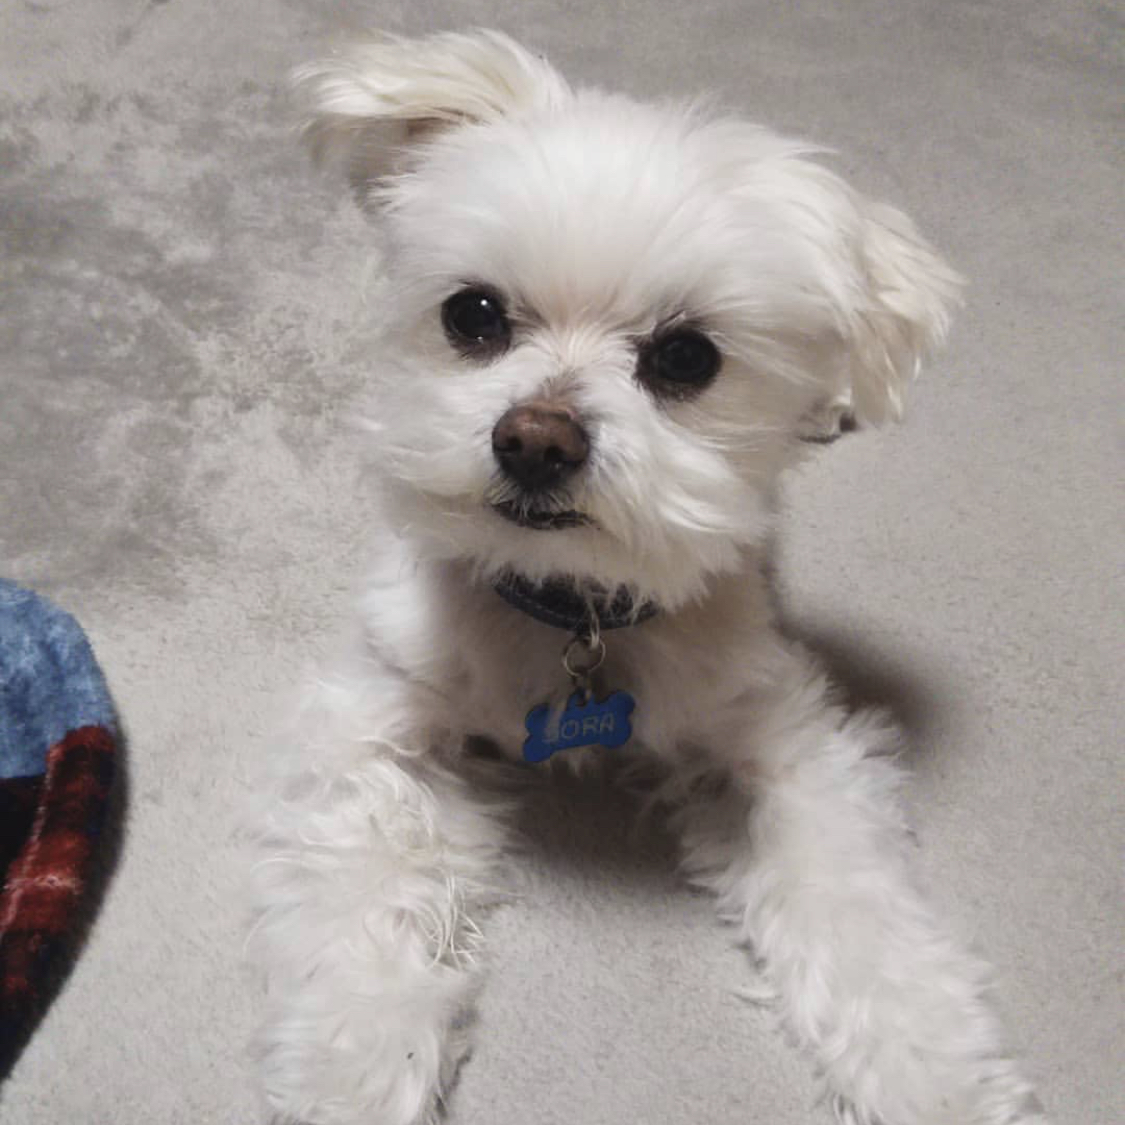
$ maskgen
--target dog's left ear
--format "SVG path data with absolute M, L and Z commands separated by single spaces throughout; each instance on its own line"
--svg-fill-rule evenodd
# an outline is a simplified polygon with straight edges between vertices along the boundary
M 891 207 L 858 199 L 859 220 L 855 267 L 860 275 L 855 306 L 848 310 L 848 386 L 844 392 L 858 421 L 876 423 L 902 417 L 905 388 L 918 371 L 924 357 L 943 340 L 947 329 L 949 308 L 957 300 L 963 280 L 937 255 L 906 216 Z
M 305 135 L 317 162 L 342 165 L 362 199 L 372 185 L 401 169 L 411 149 L 436 133 L 470 123 L 485 122 L 560 104 L 571 96 L 568 85 L 548 63 L 499 32 L 481 31 L 470 33 L 441 33 L 417 40 L 383 35 L 347 46 L 331 56 L 298 69 L 293 78 L 307 108 Z

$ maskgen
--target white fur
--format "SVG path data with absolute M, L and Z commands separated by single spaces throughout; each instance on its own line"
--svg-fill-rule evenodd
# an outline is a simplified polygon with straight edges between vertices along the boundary
M 810 655 L 776 633 L 761 567 L 777 475 L 798 456 L 811 420 L 849 411 L 868 421 L 895 416 L 922 354 L 941 337 L 957 280 L 897 211 L 862 200 L 796 142 L 695 107 L 650 107 L 594 90 L 572 91 L 547 65 L 504 37 L 486 33 L 367 43 L 302 71 L 317 150 L 343 165 L 385 226 L 389 244 L 389 330 L 372 372 L 371 439 L 387 520 L 367 582 L 356 645 L 311 692 L 262 831 L 252 950 L 267 972 L 269 1010 L 259 1044 L 264 1095 L 280 1119 L 327 1125 L 414 1125 L 434 1119 L 461 1055 L 478 976 L 479 912 L 502 884 L 505 810 L 464 754 L 466 738 L 481 735 L 518 760 L 527 710 L 567 689 L 557 659 L 563 634 L 514 610 L 491 589 L 490 579 L 510 567 L 533 579 L 562 575 L 657 601 L 659 616 L 611 635 L 603 682 L 637 698 L 631 756 L 658 764 L 668 779 L 661 793 L 682 833 L 685 872 L 712 891 L 782 999 L 791 1028 L 817 1059 L 842 1120 L 869 1125 L 1029 1125 L 1042 1120 L 983 1000 L 984 969 L 958 948 L 915 889 L 890 731 L 880 717 L 843 711 Z M 568 404 L 590 433 L 591 459 L 566 489 L 565 504 L 593 518 L 588 527 L 538 532 L 508 523 L 489 506 L 506 495 L 489 443 L 493 424 L 510 405 L 545 395 Z M 637 341 L 671 317 L 704 327 L 723 352 L 717 380 L 686 402 L 656 396 L 635 377 Z M 443 337 L 440 303 L 465 282 L 485 282 L 504 292 L 517 322 L 513 347 L 487 365 L 462 358 Z

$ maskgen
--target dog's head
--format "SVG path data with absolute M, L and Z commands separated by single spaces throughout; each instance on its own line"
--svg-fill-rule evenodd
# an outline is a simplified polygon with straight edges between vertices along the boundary
M 389 333 L 375 366 L 377 454 L 402 520 L 432 551 L 471 559 L 487 574 L 513 569 L 534 580 L 558 574 L 629 590 L 671 607 L 699 594 L 709 575 L 736 567 L 766 531 L 773 480 L 794 456 L 808 417 L 828 404 L 846 402 L 862 422 L 897 416 L 904 388 L 926 349 L 941 337 L 956 280 L 900 213 L 858 197 L 792 139 L 693 107 L 652 107 L 594 90 L 573 90 L 544 62 L 497 33 L 372 41 L 304 69 L 300 77 L 311 104 L 309 136 L 320 156 L 344 164 L 364 202 L 381 214 L 389 235 Z

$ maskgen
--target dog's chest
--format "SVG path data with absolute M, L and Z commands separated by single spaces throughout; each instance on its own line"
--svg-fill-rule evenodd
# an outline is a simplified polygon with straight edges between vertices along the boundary
M 631 755 L 657 750 L 665 754 L 685 739 L 685 720 L 689 722 L 693 702 L 674 689 L 675 674 L 661 675 L 660 667 L 644 661 L 644 646 L 638 646 L 633 638 L 609 636 L 605 660 L 585 684 L 575 682 L 563 661 L 568 637 L 534 630 L 532 638 L 512 645 L 510 650 L 492 654 L 498 658 L 487 666 L 478 663 L 470 678 L 474 690 L 458 706 L 461 727 L 467 737 L 480 737 L 497 746 L 507 758 L 536 763 L 555 757 L 596 753 Z

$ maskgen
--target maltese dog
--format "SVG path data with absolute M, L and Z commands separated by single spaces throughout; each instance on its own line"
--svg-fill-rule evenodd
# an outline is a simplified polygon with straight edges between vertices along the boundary
M 777 478 L 824 429 L 894 419 L 922 356 L 942 338 L 959 281 L 901 213 L 853 192 L 802 143 L 696 104 L 650 106 L 593 88 L 574 89 L 546 62 L 499 33 L 365 41 L 298 72 L 309 106 L 308 139 L 319 158 L 341 168 L 385 230 L 388 322 L 373 375 L 375 408 L 368 427 L 380 489 L 383 529 L 362 592 L 356 641 L 311 689 L 260 835 L 252 947 L 269 983 L 258 1061 L 266 1100 L 277 1120 L 325 1125 L 420 1125 L 437 1120 L 460 1059 L 480 971 L 481 915 L 497 894 L 516 787 L 489 786 L 485 775 L 575 768 L 604 759 L 644 764 L 660 778 L 658 798 L 680 840 L 685 877 L 710 891 L 756 960 L 794 1035 L 815 1059 L 838 1120 L 869 1125 L 1024 1125 L 1045 1120 L 985 999 L 986 967 L 962 950 L 916 888 L 893 729 L 881 715 L 847 708 L 810 654 L 779 630 L 764 568 Z

